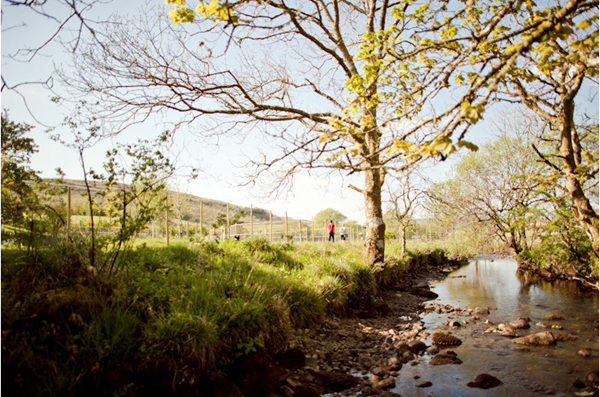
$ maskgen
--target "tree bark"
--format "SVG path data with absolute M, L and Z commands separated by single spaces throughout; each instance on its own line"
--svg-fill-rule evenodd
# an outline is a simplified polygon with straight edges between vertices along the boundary
M 574 127 L 574 108 L 575 106 L 574 99 L 570 96 L 563 98 L 563 108 L 564 106 L 563 121 L 561 127 L 561 139 L 560 154 L 565 166 L 566 187 L 574 202 L 573 211 L 576 219 L 578 219 L 589 238 L 596 256 L 599 254 L 599 220 L 598 215 L 590 204 L 589 200 L 585 195 L 581 182 L 576 173 L 576 165 L 575 149 L 573 145 Z
M 366 229 L 366 236 L 365 245 L 367 261 L 371 264 L 376 264 L 384 261 L 385 245 L 384 234 L 385 236 L 385 224 L 383 220 L 381 193 L 383 181 L 380 169 L 372 168 L 365 171 L 365 187 L 364 191 L 365 201 Z

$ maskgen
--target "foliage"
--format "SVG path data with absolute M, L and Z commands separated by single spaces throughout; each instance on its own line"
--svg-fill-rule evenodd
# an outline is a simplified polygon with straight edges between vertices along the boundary
M 331 208 L 326 209 L 321 211 L 316 214 L 313 220 L 315 224 L 324 227 L 328 224 L 332 219 L 336 225 L 346 221 L 347 217 L 340 212 Z
M 274 352 L 285 345 L 292 328 L 312 326 L 328 312 L 342 315 L 350 303 L 374 299 L 378 292 L 377 280 L 385 282 L 363 259 L 360 246 L 321 244 L 272 244 L 260 239 L 241 242 L 204 242 L 191 245 L 141 245 L 123 255 L 118 277 L 109 278 L 83 267 L 68 245 L 42 250 L 33 265 L 24 265 L 19 248 L 2 248 L 2 270 L 3 390 L 15 395 L 42 395 L 47 394 L 80 395 L 93 391 L 105 395 L 115 393 L 135 379 L 137 386 L 161 376 L 167 379 L 166 383 L 200 381 L 199 376 L 207 376 L 218 365 L 227 363 L 261 345 Z M 117 385 L 100 381 L 110 368 L 118 368 L 124 379 Z M 191 365 L 200 371 L 190 379 L 183 369 Z M 402 264 L 392 270 L 397 275 L 406 270 Z M 273 258 L 290 259 L 288 264 L 277 263 Z M 159 375 L 151 370 L 157 365 L 164 369 Z

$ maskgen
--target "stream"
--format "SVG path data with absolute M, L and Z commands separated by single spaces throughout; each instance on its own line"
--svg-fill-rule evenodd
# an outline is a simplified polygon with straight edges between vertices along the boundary
M 587 374 L 599 369 L 599 304 L 597 292 L 582 292 L 575 282 L 560 281 L 554 282 L 543 281 L 517 271 L 517 264 L 514 259 L 491 256 L 481 256 L 450 274 L 448 278 L 430 287 L 439 297 L 435 303 L 446 304 L 463 309 L 490 308 L 490 315 L 483 315 L 476 321 L 465 315 L 429 313 L 421 316 L 427 330 L 432 333 L 447 320 L 467 321 L 466 325 L 449 331 L 462 340 L 462 345 L 451 348 L 464 363 L 432 366 L 427 362 L 433 357 L 426 354 L 418 358 L 418 365 L 404 365 L 396 381 L 396 387 L 391 391 L 407 396 L 525 396 L 545 395 L 572 396 L 578 391 L 572 385 L 577 378 L 585 380 Z M 560 341 L 550 346 L 524 346 L 511 343 L 511 338 L 502 336 L 498 333 L 484 333 L 486 320 L 495 325 L 512 321 L 520 317 L 530 317 L 531 329 L 517 329 L 519 336 L 546 331 L 555 334 L 568 333 L 577 337 L 575 341 Z M 483 373 L 490 374 L 501 380 L 501 385 L 487 390 L 467 387 L 466 383 L 474 380 L 475 376 Z M 538 322 L 560 325 L 563 329 L 536 327 Z M 425 388 L 415 388 L 416 381 L 430 381 L 433 386 Z M 550 314 L 560 314 L 564 320 L 548 320 L 544 317 Z M 582 349 L 591 349 L 591 356 L 585 357 L 577 353 Z M 431 345 L 431 337 L 424 342 Z

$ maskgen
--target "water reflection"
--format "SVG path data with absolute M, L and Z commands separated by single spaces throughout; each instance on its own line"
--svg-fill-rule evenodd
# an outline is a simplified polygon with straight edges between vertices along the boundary
M 471 321 L 464 327 L 451 332 L 463 340 L 463 344 L 454 349 L 464 363 L 460 365 L 430 366 L 427 357 L 419 358 L 422 362 L 416 366 L 404 366 L 395 390 L 403 396 L 524 396 L 551 393 L 573 395 L 575 390 L 571 387 L 576 377 L 584 378 L 590 372 L 598 369 L 598 294 L 581 291 L 575 283 L 562 280 L 551 282 L 540 280 L 534 275 L 518 272 L 517 263 L 511 258 L 502 259 L 488 256 L 481 257 L 451 274 L 449 278 L 433 286 L 433 290 L 439 295 L 438 302 L 462 308 L 491 307 L 496 309 L 482 319 L 490 321 L 495 324 L 514 320 L 521 316 L 531 317 L 531 330 L 519 330 L 521 335 L 548 330 L 535 327 L 536 323 L 543 321 L 563 325 L 563 330 L 551 329 L 552 334 L 568 333 L 577 337 L 577 341 L 559 342 L 554 346 L 524 348 L 497 334 L 483 334 L 487 324 Z M 470 389 L 464 385 L 481 373 L 489 373 L 503 381 L 503 385 L 489 390 Z M 449 318 L 448 314 L 431 313 L 423 317 L 424 325 L 432 332 Z M 415 377 L 433 382 L 433 387 L 421 390 L 414 387 Z M 547 314 L 559 314 L 565 318 L 561 321 L 551 321 L 544 319 Z M 592 349 L 592 356 L 585 358 L 576 353 L 583 348 Z M 471 319 L 454 315 L 458 320 Z

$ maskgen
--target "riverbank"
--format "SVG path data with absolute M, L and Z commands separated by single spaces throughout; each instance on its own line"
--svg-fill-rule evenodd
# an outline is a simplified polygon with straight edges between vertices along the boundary
M 362 260 L 362 247 L 349 244 L 271 244 L 261 239 L 239 242 L 199 242 L 189 245 L 141 246 L 123 253 L 117 269 L 109 275 L 85 266 L 77 247 L 53 247 L 26 258 L 20 250 L 2 247 L 2 314 L 3 345 L 2 364 L 3 392 L 13 395 L 156 395 L 207 395 L 204 390 L 227 390 L 218 374 L 229 374 L 226 378 L 250 396 L 249 383 L 261 377 L 240 378 L 239 373 L 252 373 L 243 362 L 257 352 L 276 360 L 278 367 L 299 352 L 280 355 L 308 334 L 328 328 L 338 328 L 331 320 L 378 316 L 393 309 L 386 306 L 388 287 L 400 285 L 406 274 L 425 273 L 431 264 L 437 266 L 447 262 L 443 251 L 410 253 L 403 259 L 395 259 L 393 244 L 388 246 L 389 259 L 384 266 L 370 267 Z M 302 346 L 313 360 L 321 356 L 309 346 Z M 404 301 L 411 312 L 417 308 Z M 271 368 L 265 364 L 249 368 Z

